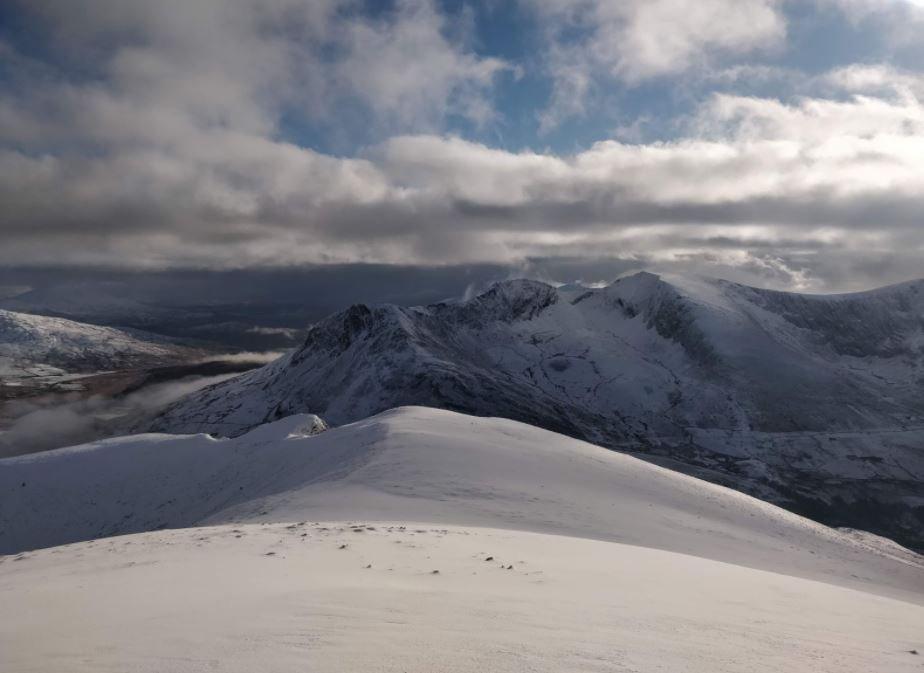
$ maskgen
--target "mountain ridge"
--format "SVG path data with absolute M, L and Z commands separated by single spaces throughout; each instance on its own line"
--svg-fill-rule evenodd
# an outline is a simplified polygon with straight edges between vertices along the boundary
M 172 363 L 205 352 L 190 346 L 181 340 L 135 329 L 111 327 L 76 321 L 64 318 L 23 313 L 0 309 L 0 371 L 5 370 L 8 375 L 29 375 L 29 370 L 36 367 L 46 369 L 50 367 L 71 372 L 85 372 Z
M 313 326 L 299 349 L 264 368 L 201 391 L 167 409 L 152 429 L 173 432 L 208 432 L 233 436 L 265 422 L 302 412 L 316 413 L 336 426 L 394 407 L 419 404 L 479 415 L 512 418 L 616 449 L 629 451 L 792 508 L 831 524 L 864 528 L 924 549 L 924 364 L 924 283 L 916 281 L 860 294 L 805 297 L 705 278 L 681 278 L 644 272 L 622 278 L 603 288 L 556 287 L 536 281 L 507 281 L 468 301 L 413 307 L 355 305 Z
M 409 521 L 516 529 L 644 546 L 832 583 L 924 604 L 920 579 L 924 574 L 924 559 L 910 551 L 836 531 L 749 496 L 612 451 L 508 419 L 474 417 L 432 408 L 401 407 L 331 430 L 315 415 L 295 415 L 260 426 L 233 439 L 215 439 L 206 435 L 138 435 L 0 460 L 0 554 L 114 535 L 188 526 L 329 520 L 352 521 Z

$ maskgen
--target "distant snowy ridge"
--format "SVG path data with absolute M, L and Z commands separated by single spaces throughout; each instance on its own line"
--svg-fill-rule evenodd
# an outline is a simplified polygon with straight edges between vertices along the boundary
M 832 524 L 872 530 L 924 550 L 924 280 L 851 295 L 803 295 L 756 289 L 716 279 L 666 276 L 642 272 L 598 289 L 553 286 L 525 280 L 503 282 L 469 301 L 412 308 L 356 305 L 313 326 L 301 348 L 269 365 L 183 399 L 155 421 L 154 430 L 235 435 L 265 422 L 302 412 L 317 413 L 333 424 L 351 422 L 399 405 L 417 404 L 515 419 L 613 448 L 643 453 L 652 460 L 743 490 Z
M 539 402 L 549 417 L 534 413 L 535 421 L 583 427 L 582 416 L 593 416 L 600 435 L 633 439 L 640 435 L 684 435 L 688 428 L 765 431 L 844 431 L 924 425 L 924 281 L 857 295 L 807 296 L 760 290 L 713 279 L 667 278 L 642 272 L 597 290 L 559 289 L 534 281 L 508 281 L 467 302 L 412 308 L 354 306 L 313 326 L 301 348 L 280 361 L 192 397 L 163 417 L 162 426 L 232 434 L 292 412 L 315 411 L 334 423 L 348 422 L 395 405 L 399 398 L 428 398 L 428 402 L 526 414 L 517 401 Z M 484 400 L 483 389 L 496 389 L 502 397 Z
M 66 319 L 0 310 L 0 374 L 26 376 L 37 366 L 43 371 L 49 366 L 69 372 L 85 372 L 138 367 L 172 363 L 184 358 L 189 358 L 201 351 L 183 345 L 179 340 L 137 330 L 120 329 L 78 322 Z

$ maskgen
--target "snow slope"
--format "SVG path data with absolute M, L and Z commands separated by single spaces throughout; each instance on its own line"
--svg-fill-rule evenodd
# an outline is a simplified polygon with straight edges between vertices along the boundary
M 294 416 L 261 427 L 237 438 L 218 440 L 205 435 L 186 436 L 142 435 L 0 460 L 0 552 L 8 553 L 116 534 L 204 524 L 272 523 L 309 520 L 366 521 L 404 521 L 514 529 L 609 541 L 660 549 L 839 585 L 924 604 L 924 561 L 909 551 L 838 532 L 748 496 L 617 453 L 510 420 L 481 418 L 411 406 L 317 434 L 324 426 L 315 416 Z
M 834 525 L 864 528 L 924 548 L 924 282 L 919 281 L 854 295 L 810 296 L 761 290 L 714 279 L 672 277 L 640 272 L 599 289 L 553 287 L 533 281 L 508 281 L 467 302 L 412 308 L 355 306 L 312 327 L 301 349 L 264 368 L 201 391 L 174 405 L 155 424 L 153 430 L 237 435 L 261 423 L 295 413 L 314 412 L 334 424 L 350 422 L 399 405 L 418 404 L 523 421 L 613 448 L 643 453 L 651 459 L 777 503 Z
M 287 525 L 220 527 L 156 532 L 71 545 L 0 560 L 0 662 L 5 673 L 36 671 L 168 673 L 216 670 L 241 673 L 307 671 L 455 672 L 608 671 L 718 673 L 920 671 L 924 618 L 924 607 L 831 585 L 658 550 L 590 540 L 505 530 L 399 523 L 367 527 L 321 522 Z
M 166 673 L 204 671 L 511 671 L 851 672 L 920 670 L 924 619 L 924 560 L 904 549 L 855 532 L 840 533 L 740 493 L 515 421 L 475 417 L 410 406 L 327 431 L 315 416 L 292 416 L 231 439 L 154 435 L 123 438 L 0 461 L 0 544 L 5 552 L 120 532 L 147 531 L 0 556 L 0 669 L 7 673 L 48 671 Z
M 82 372 L 132 368 L 172 363 L 200 352 L 182 345 L 176 340 L 145 332 L 119 329 L 77 322 L 65 319 L 0 310 L 0 373 L 6 378 L 16 378 L 47 374 L 53 368 L 70 372 Z

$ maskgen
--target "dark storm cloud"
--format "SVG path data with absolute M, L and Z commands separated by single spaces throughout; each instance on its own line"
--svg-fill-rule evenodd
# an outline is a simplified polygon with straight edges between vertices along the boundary
M 354 264 L 239 270 L 208 270 L 174 269 L 165 272 L 111 269 L 43 267 L 35 268 L 0 268 L 0 287 L 19 288 L 19 297 L 7 300 L 6 306 L 11 308 L 48 307 L 54 312 L 80 309 L 80 302 L 90 308 L 111 305 L 114 299 L 130 299 L 143 306 L 170 307 L 240 307 L 243 314 L 260 315 L 259 306 L 267 307 L 265 315 L 273 320 L 272 306 L 296 305 L 309 309 L 295 317 L 295 322 L 281 322 L 286 327 L 306 327 L 309 322 L 354 303 L 394 303 L 404 305 L 420 305 L 458 297 L 470 284 L 481 287 L 510 276 L 514 270 L 510 267 L 487 265 L 424 267 L 393 265 Z M 83 302 L 74 301 L 75 297 L 83 297 Z

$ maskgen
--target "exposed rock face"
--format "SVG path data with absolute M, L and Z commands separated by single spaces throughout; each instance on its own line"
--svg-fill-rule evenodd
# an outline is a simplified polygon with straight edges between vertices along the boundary
M 236 435 L 261 423 L 301 412 L 317 413 L 333 424 L 347 423 L 399 405 L 427 405 L 481 415 L 508 417 L 626 451 L 746 491 L 831 524 L 866 528 L 924 549 L 924 281 L 854 295 L 810 296 L 760 290 L 718 280 L 665 277 L 642 272 L 600 289 L 554 287 L 533 281 L 508 281 L 467 302 L 414 308 L 355 306 L 314 326 L 300 349 L 268 366 L 197 393 L 169 409 L 155 424 L 158 430 Z

